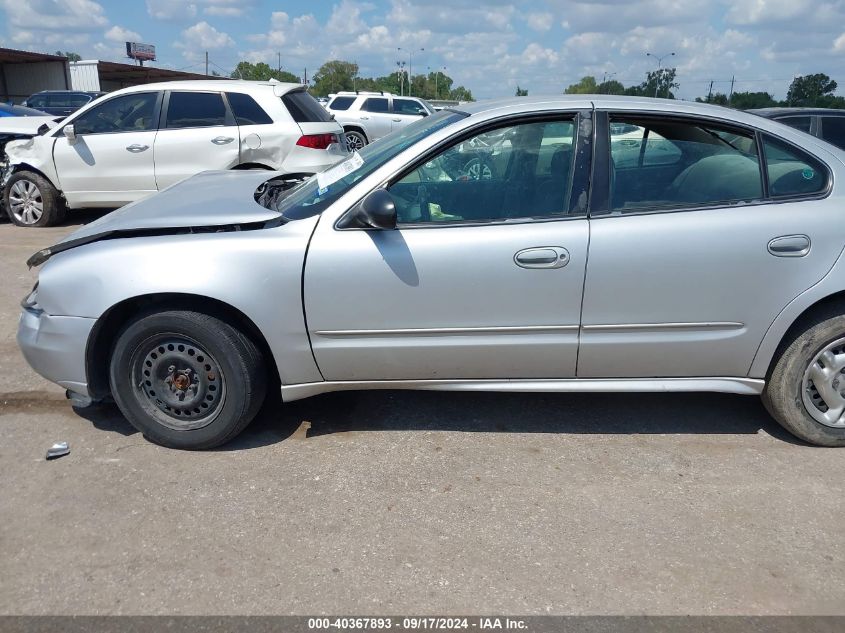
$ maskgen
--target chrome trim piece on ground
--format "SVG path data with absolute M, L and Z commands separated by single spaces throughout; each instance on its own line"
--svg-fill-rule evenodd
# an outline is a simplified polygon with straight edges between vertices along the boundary
M 707 391 L 759 396 L 765 385 L 765 380 L 734 377 L 686 377 L 682 378 L 580 379 L 517 379 L 509 380 L 487 379 L 447 380 L 396 380 L 374 381 L 330 381 L 281 386 L 283 401 L 292 401 L 331 391 L 385 389 L 404 390 L 477 391 L 518 392 L 690 392 Z
M 372 337 L 395 336 L 430 336 L 476 334 L 533 334 L 549 332 L 574 331 L 579 329 L 578 325 L 544 325 L 540 326 L 504 326 L 478 327 L 420 328 L 364 330 L 322 330 L 314 332 L 315 335 L 330 337 Z
M 670 330 L 683 329 L 706 330 L 725 330 L 740 329 L 744 327 L 744 324 L 739 322 L 671 322 L 669 323 L 644 323 L 622 324 L 607 324 L 585 325 L 582 328 L 587 331 L 613 331 L 636 330 Z

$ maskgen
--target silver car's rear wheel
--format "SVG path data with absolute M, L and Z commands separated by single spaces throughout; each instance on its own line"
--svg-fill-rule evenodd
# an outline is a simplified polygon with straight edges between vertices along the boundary
M 845 338 L 840 338 L 827 345 L 819 351 L 809 364 L 802 379 L 802 400 L 807 411 L 818 423 L 835 428 L 845 428 Z
M 771 367 L 763 394 L 763 401 L 767 409 L 778 422 L 793 434 L 811 443 L 824 446 L 845 446 L 845 361 L 845 315 L 835 313 L 841 309 L 838 305 L 831 305 L 811 319 L 807 316 L 801 330 L 793 333 Z
M 9 212 L 17 223 L 23 225 L 34 225 L 43 217 L 43 206 L 44 202 L 42 193 L 34 182 L 27 180 L 19 180 L 11 185 L 9 196 Z

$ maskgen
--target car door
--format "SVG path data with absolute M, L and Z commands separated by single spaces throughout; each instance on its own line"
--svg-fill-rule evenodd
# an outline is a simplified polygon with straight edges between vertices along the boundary
M 418 120 L 422 117 L 428 115 L 427 111 L 419 102 L 412 99 L 400 98 L 394 97 L 392 101 L 393 111 L 393 116 L 391 119 L 391 130 L 395 130 L 400 129 Z
M 71 206 L 119 206 L 148 195 L 156 190 L 153 157 L 153 150 L 162 93 L 156 91 L 125 94 L 106 99 L 68 121 L 74 128 L 75 140 L 67 139 L 61 128 L 55 132 L 53 157 L 61 189 Z
M 392 128 L 392 115 L 390 111 L 390 105 L 388 97 L 368 97 L 362 104 L 359 114 L 359 118 L 367 134 L 369 143 L 390 133 Z
M 703 119 L 660 117 L 620 113 L 611 117 L 613 123 L 635 125 L 657 133 L 675 149 L 661 153 L 661 165 L 616 163 L 610 134 L 598 134 L 594 194 L 591 203 L 589 267 L 586 275 L 578 377 L 746 377 L 757 348 L 775 317 L 792 299 L 824 277 L 843 248 L 845 231 L 838 219 L 842 211 L 825 198 L 829 177 L 827 168 L 799 148 L 769 136 Z M 666 178 L 674 164 L 674 179 Z
M 161 128 L 157 136 L 154 150 L 155 160 L 155 180 L 159 190 L 202 171 L 211 170 L 228 170 L 238 165 L 240 158 L 240 138 L 238 126 L 221 92 L 213 91 L 181 91 L 175 90 L 165 93 Z
M 423 158 L 387 186 L 397 206 L 398 229 L 381 231 L 339 229 L 322 219 L 311 241 L 305 269 L 304 294 L 309 332 L 316 360 L 326 380 L 410 380 L 510 378 L 571 378 L 575 376 L 580 308 L 589 229 L 583 210 L 587 184 L 589 123 L 579 127 L 575 115 L 558 119 L 521 119 L 499 124 L 513 144 L 506 167 L 485 178 L 471 178 L 466 167 L 475 160 L 485 160 L 491 143 L 471 141 L 482 136 L 502 136 L 502 129 L 484 130 Z M 555 159 L 542 164 L 537 160 L 543 139 L 552 136 L 560 141 Z M 576 169 L 572 166 L 574 141 L 583 148 Z M 587 137 L 575 139 L 579 128 Z

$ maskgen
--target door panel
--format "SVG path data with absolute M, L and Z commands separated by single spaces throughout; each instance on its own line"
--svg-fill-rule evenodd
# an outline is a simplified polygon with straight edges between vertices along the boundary
M 220 126 L 214 127 L 170 130 L 160 129 L 155 144 L 155 180 L 159 190 L 171 185 L 183 179 L 205 170 L 227 170 L 239 165 L 240 149 L 240 134 L 237 126 Z
M 321 222 L 310 245 L 305 274 L 305 302 L 311 340 L 318 364 L 326 380 L 574 377 L 578 343 L 578 326 L 589 227 L 584 219 L 525 224 L 402 229 L 391 231 L 339 231 Z M 544 246 L 562 247 L 569 252 L 569 262 L 561 268 L 523 268 L 513 260 L 520 250 Z

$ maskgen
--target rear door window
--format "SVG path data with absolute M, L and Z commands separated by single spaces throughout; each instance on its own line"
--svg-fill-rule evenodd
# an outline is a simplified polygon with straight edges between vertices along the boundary
M 772 137 L 766 136 L 763 141 L 763 145 L 769 182 L 769 192 L 772 197 L 793 197 L 819 194 L 827 189 L 827 170 L 819 161 L 800 149 Z
M 173 129 L 222 126 L 226 125 L 226 109 L 221 93 L 203 92 L 172 92 L 170 96 L 165 128 Z
M 362 106 L 361 110 L 373 113 L 389 113 L 389 102 L 387 98 L 368 98 Z
M 810 133 L 811 127 L 811 116 L 789 116 L 776 119 L 778 121 L 803 132 Z
M 845 117 L 835 116 L 825 116 L 821 118 L 821 137 L 826 141 L 840 148 L 845 149 Z
M 254 98 L 247 94 L 231 92 L 227 94 L 228 101 L 238 125 L 254 125 L 271 124 L 273 120 L 254 99 Z
M 297 123 L 311 122 L 328 122 L 332 121 L 331 115 L 309 94 L 303 90 L 286 93 L 282 98 L 284 104 L 290 113 L 292 117 Z
M 356 97 L 348 96 L 337 96 L 328 104 L 328 108 L 335 110 L 342 111 L 348 110 L 355 101 Z

